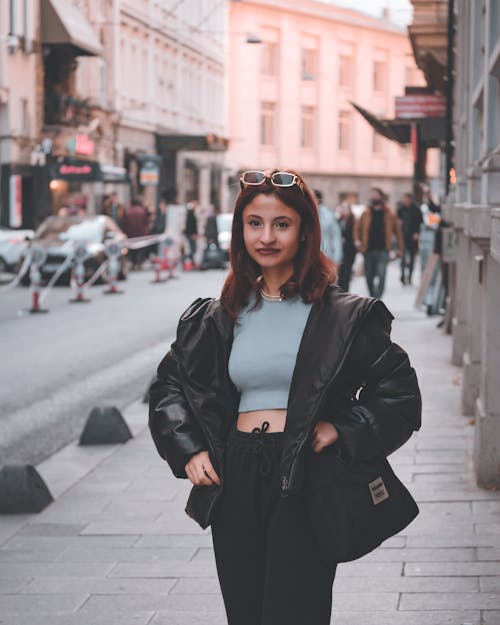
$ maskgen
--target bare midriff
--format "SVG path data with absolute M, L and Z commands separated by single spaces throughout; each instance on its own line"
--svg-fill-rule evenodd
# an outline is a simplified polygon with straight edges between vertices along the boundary
M 284 432 L 287 412 L 286 409 L 269 409 L 267 410 L 258 410 L 239 413 L 237 423 L 237 430 L 245 432 L 251 432 L 256 427 L 261 428 L 263 422 L 266 421 L 270 424 L 266 432 Z

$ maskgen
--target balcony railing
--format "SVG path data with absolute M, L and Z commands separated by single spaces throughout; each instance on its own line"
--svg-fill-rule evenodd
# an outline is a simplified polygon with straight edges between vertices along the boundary
M 88 124 L 91 118 L 91 108 L 88 100 L 82 100 L 66 94 L 62 94 L 52 91 L 46 94 L 44 105 L 44 120 L 46 125 L 59 125 L 76 126 Z

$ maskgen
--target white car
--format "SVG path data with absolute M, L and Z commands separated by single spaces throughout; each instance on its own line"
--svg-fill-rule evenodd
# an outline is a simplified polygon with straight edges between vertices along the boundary
M 7 273 L 16 273 L 19 267 L 21 258 L 28 246 L 28 241 L 34 237 L 34 230 L 27 229 L 19 230 L 0 227 L 0 274 Z

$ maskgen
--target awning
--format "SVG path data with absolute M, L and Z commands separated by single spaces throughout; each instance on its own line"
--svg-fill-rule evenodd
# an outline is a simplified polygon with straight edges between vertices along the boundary
M 101 56 L 102 48 L 98 38 L 84 14 L 67 0 L 41 0 L 41 39 L 43 44 L 56 45 L 69 45 L 73 47 L 77 56 Z
M 444 117 L 429 117 L 412 120 L 412 123 L 406 119 L 381 119 L 355 103 L 351 101 L 351 104 L 366 120 L 373 128 L 377 132 L 387 138 L 401 144 L 406 144 L 411 142 L 411 124 L 414 123 L 418 126 L 419 139 L 425 147 L 440 147 L 441 142 L 445 140 L 445 121 Z
M 351 101 L 351 104 L 368 122 L 374 129 L 378 133 L 389 139 L 402 144 L 410 142 L 410 132 L 411 124 L 406 120 L 391 120 L 379 118 L 362 107 Z

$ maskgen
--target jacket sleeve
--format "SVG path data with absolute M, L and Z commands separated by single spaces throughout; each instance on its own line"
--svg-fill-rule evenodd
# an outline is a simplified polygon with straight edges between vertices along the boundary
M 175 476 L 181 478 L 186 478 L 185 465 L 194 454 L 209 448 L 204 435 L 191 412 L 183 392 L 179 376 L 174 343 L 158 367 L 156 380 L 152 383 L 149 393 L 149 428 L 156 447 L 161 457 L 166 460 Z
M 331 420 L 339 432 L 339 446 L 341 454 L 347 462 L 363 461 L 379 455 L 387 456 L 404 444 L 410 437 L 413 431 L 418 430 L 421 424 L 421 397 L 416 374 L 405 351 L 390 339 L 391 315 L 382 304 L 378 303 L 369 314 L 351 349 L 347 364 L 354 371 L 360 371 L 362 383 L 350 405 L 336 413 Z

